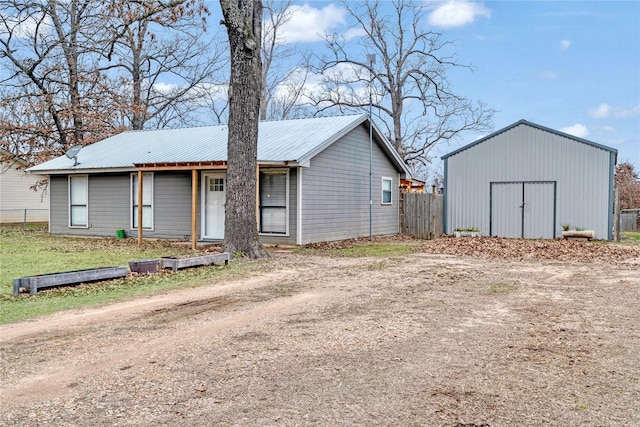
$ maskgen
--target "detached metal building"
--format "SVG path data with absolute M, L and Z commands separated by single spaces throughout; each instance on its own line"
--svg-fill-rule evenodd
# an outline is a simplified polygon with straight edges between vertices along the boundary
M 614 172 L 618 150 L 529 122 L 521 120 L 486 137 L 443 156 L 445 188 L 444 231 L 450 234 L 457 228 L 478 228 L 483 235 L 517 238 L 550 238 L 562 237 L 562 223 L 595 231 L 595 238 L 612 240 Z

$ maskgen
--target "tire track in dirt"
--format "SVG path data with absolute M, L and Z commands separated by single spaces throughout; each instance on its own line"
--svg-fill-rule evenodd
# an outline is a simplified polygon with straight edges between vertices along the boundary
M 214 321 L 208 322 L 205 328 L 198 322 L 189 328 L 182 327 L 170 334 L 148 341 L 142 345 L 138 343 L 113 351 L 108 354 L 100 356 L 84 364 L 78 360 L 60 359 L 51 361 L 50 366 L 47 372 L 39 375 L 22 378 L 15 386 L 3 390 L 4 404 L 30 399 L 50 399 L 64 394 L 65 390 L 69 390 L 69 384 L 75 383 L 79 378 L 92 375 L 119 366 L 129 367 L 149 359 L 150 354 L 161 352 L 165 349 L 186 346 L 192 341 L 205 339 L 209 336 L 213 337 L 219 332 L 257 321 L 263 321 L 268 317 L 284 315 L 293 309 L 306 304 L 315 304 L 321 299 L 327 296 L 328 292 L 306 292 L 288 297 L 279 298 L 274 301 L 263 302 L 251 305 L 245 309 L 231 313 L 225 313 Z M 53 369 L 51 365 L 59 367 Z M 68 368 L 73 365 L 73 369 Z
M 100 351 L 71 352 L 52 359 L 40 360 L 42 367 L 35 373 L 27 373 L 12 384 L 3 384 L 3 397 L 6 402 L 20 402 L 26 398 L 46 400 L 64 395 L 82 378 L 122 366 L 129 367 L 149 359 L 152 354 L 185 346 L 192 342 L 258 321 L 263 322 L 270 318 L 287 315 L 302 306 L 316 304 L 329 296 L 336 298 L 346 287 L 344 282 L 325 287 L 332 270 L 313 270 L 313 261 L 301 264 L 295 263 L 284 269 L 277 268 L 268 273 L 219 285 L 214 284 L 199 288 L 191 289 L 94 308 L 68 311 L 16 324 L 3 325 L 0 329 L 0 344 L 5 354 L 11 352 L 10 346 L 22 344 L 25 340 L 32 341 L 34 352 L 52 341 L 66 342 L 86 334 L 91 335 L 98 327 L 102 330 L 93 341 L 93 350 L 97 347 Z M 133 336 L 127 336 L 130 343 L 120 346 L 110 341 L 109 337 L 127 330 L 133 331 Z M 147 332 L 149 323 L 160 324 L 164 333 L 149 339 L 140 338 Z M 287 289 L 281 296 L 277 287 L 292 281 L 302 282 L 295 290 Z M 336 261 L 335 265 L 359 265 L 362 259 Z M 202 321 L 193 321 L 199 317 L 206 316 Z

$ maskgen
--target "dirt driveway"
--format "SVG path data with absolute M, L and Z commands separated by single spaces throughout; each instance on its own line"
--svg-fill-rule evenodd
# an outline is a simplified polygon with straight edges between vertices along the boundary
M 389 258 L 348 258 L 280 253 L 264 263 L 263 274 L 95 309 L 73 311 L 0 327 L 2 408 L 1 425 L 12 426 L 544 426 L 640 426 L 640 257 L 600 261 L 516 260 L 428 253 L 424 252 Z

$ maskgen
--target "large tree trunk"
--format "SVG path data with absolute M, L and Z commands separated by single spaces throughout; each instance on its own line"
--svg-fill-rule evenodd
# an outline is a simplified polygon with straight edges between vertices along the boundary
M 228 34 L 231 56 L 231 69 L 229 89 L 228 161 L 225 218 L 225 234 L 224 249 L 232 253 L 241 252 L 252 258 L 270 256 L 259 240 L 256 217 L 256 184 L 258 127 L 261 89 L 261 61 L 260 54 L 262 11 L 262 4 L 260 0 L 220 0 Z

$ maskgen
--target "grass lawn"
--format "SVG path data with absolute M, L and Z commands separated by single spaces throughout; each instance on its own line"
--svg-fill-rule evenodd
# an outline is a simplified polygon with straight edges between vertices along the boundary
M 635 241 L 640 242 L 640 232 L 623 232 L 621 233 L 622 237 L 622 241 Z
M 68 309 L 121 300 L 131 297 L 179 287 L 197 286 L 217 276 L 230 275 L 258 267 L 254 264 L 237 261 L 225 266 L 215 266 L 182 270 L 175 273 L 167 272 L 149 276 L 142 276 L 71 287 L 64 287 L 42 291 L 32 296 L 28 294 L 13 295 L 13 278 L 33 275 L 111 266 L 127 266 L 129 260 L 181 255 L 195 252 L 190 249 L 173 247 L 168 241 L 145 241 L 142 248 L 138 248 L 136 239 L 94 238 L 84 238 L 52 236 L 47 233 L 46 226 L 33 225 L 24 230 L 21 225 L 1 225 L 0 230 L 0 323 L 11 322 Z
M 127 266 L 129 260 L 174 256 L 197 252 L 186 247 L 180 248 L 172 246 L 169 241 L 144 240 L 142 248 L 138 248 L 136 239 L 90 238 L 49 235 L 45 225 L 30 225 L 25 231 L 21 225 L 0 225 L 0 323 L 12 322 L 65 310 L 118 301 L 137 296 L 148 295 L 175 288 L 195 287 L 211 281 L 215 277 L 239 277 L 261 269 L 262 263 L 237 260 L 226 266 L 213 266 L 182 270 L 174 273 L 168 271 L 153 275 L 133 277 L 96 283 L 43 290 L 32 296 L 28 294 L 13 295 L 13 278 L 42 274 L 112 266 Z M 337 246 L 317 249 L 297 249 L 300 253 L 321 254 L 327 256 L 352 257 L 372 256 L 379 257 L 401 256 L 412 252 L 417 242 L 369 242 L 361 241 L 350 247 Z

